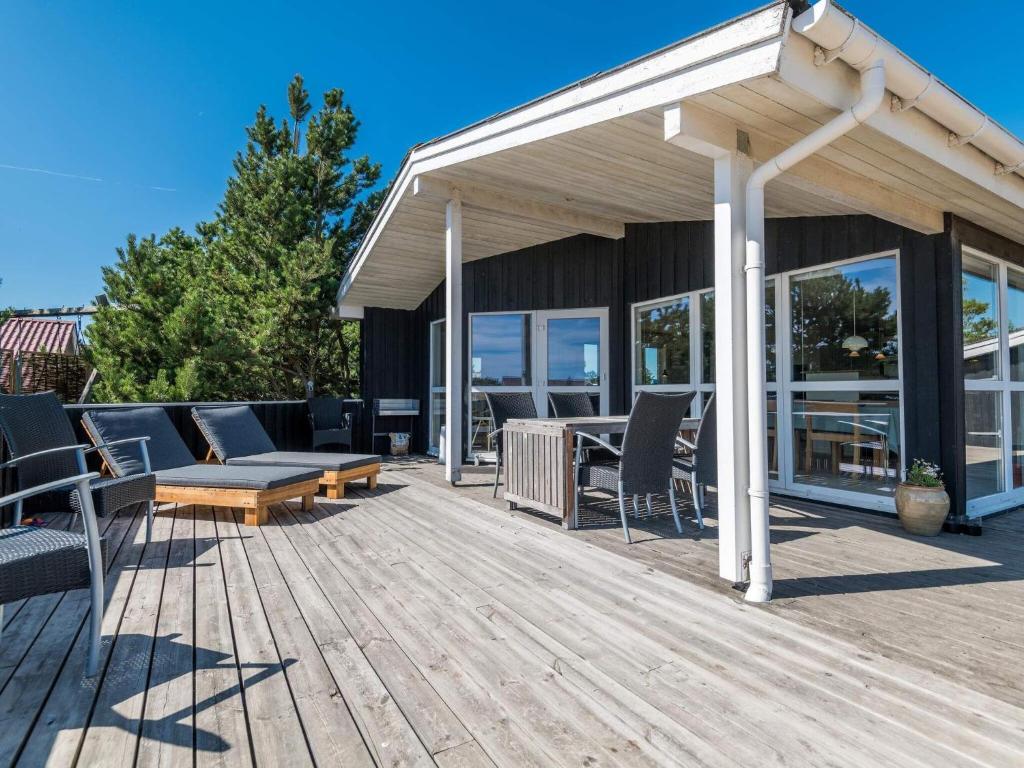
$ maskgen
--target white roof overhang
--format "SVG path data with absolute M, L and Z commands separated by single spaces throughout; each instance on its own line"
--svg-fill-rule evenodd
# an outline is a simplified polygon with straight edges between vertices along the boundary
M 612 71 L 595 76 L 529 104 L 411 150 L 386 199 L 344 277 L 339 294 L 339 307 L 373 306 L 413 309 L 444 279 L 444 202 L 456 194 L 463 200 L 463 258 L 470 261 L 585 232 L 620 237 L 624 223 L 709 219 L 713 214 L 713 161 L 667 141 L 682 103 L 688 123 L 714 141 L 736 143 L 738 130 L 749 136 L 749 152 L 756 162 L 764 161 L 849 106 L 858 97 L 857 71 L 841 61 L 815 67 L 813 42 L 791 31 L 788 4 L 778 2 Z M 949 211 L 1015 239 L 1024 241 L 1024 178 L 993 174 L 992 162 L 971 146 L 949 147 L 942 126 L 912 109 L 896 115 L 884 110 L 864 125 L 779 178 L 767 188 L 767 213 L 770 217 L 870 213 L 924 232 L 941 232 L 943 211 Z

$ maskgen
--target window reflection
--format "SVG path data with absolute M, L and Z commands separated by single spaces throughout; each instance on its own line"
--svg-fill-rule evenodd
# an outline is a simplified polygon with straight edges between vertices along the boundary
M 897 298 L 897 270 L 895 257 L 885 257 L 833 268 L 824 269 L 792 277 L 791 285 L 792 315 L 792 373 L 794 381 L 824 381 L 898 379 Z
M 598 386 L 600 381 L 600 318 L 596 317 L 553 319 L 547 322 L 548 386 Z
M 714 337 L 715 329 L 715 299 L 714 292 L 708 292 L 701 295 L 700 299 L 701 305 L 700 309 L 701 333 L 701 383 L 715 383 L 715 373 Z
M 689 297 L 684 297 L 657 305 L 638 308 L 635 315 L 636 347 L 634 381 L 636 385 L 689 384 L 690 345 L 689 340 L 690 314 Z
M 476 315 L 472 319 L 471 373 L 473 386 L 527 386 L 531 384 L 530 363 L 530 315 L 520 314 L 503 314 L 499 315 Z
M 776 315 L 775 288 L 773 280 L 768 280 L 765 286 L 765 329 L 766 351 L 766 381 L 776 381 Z
M 1003 488 L 1003 450 L 1001 393 L 984 391 L 966 391 L 965 396 L 966 436 L 966 486 L 968 500 L 1001 492 Z
M 1008 336 L 1010 360 L 1010 373 L 1012 381 L 1024 381 L 1024 273 L 1011 269 L 1007 269 L 1007 304 Z
M 898 393 L 878 393 L 832 391 L 828 392 L 792 392 L 792 453 L 795 482 L 843 490 L 889 496 L 894 492 L 900 466 L 900 404 Z
M 962 313 L 965 379 L 997 379 L 999 374 L 998 315 L 998 271 L 996 265 L 965 254 L 962 263 Z

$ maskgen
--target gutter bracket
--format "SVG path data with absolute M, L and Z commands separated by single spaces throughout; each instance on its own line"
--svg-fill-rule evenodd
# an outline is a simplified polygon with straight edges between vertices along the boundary
M 826 50 L 820 46 L 816 45 L 814 51 L 814 64 L 819 67 L 828 65 L 834 61 L 842 55 L 856 35 L 859 25 L 859 21 L 855 18 L 850 33 L 846 39 L 838 48 Z
M 902 113 L 916 106 L 926 95 L 935 83 L 936 79 L 933 74 L 929 74 L 928 82 L 919 94 L 913 98 L 908 100 L 903 100 L 899 97 L 895 95 L 892 96 L 891 105 L 891 110 L 895 113 Z
M 995 175 L 1000 176 L 1011 175 L 1019 171 L 1024 170 L 1024 159 L 1014 165 L 1008 166 L 998 162 L 995 163 Z
M 948 137 L 948 146 L 953 147 L 963 146 L 971 142 L 988 127 L 990 120 L 986 114 L 980 126 L 973 134 L 966 136 L 962 136 L 950 131 Z

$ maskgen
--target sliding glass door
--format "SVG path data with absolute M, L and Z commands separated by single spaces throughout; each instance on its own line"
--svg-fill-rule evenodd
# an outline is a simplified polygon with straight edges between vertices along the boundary
M 446 375 L 446 321 L 442 319 L 431 323 L 429 334 L 430 356 L 430 391 L 429 414 L 430 418 L 428 454 L 437 456 L 440 448 L 440 432 L 445 423 Z

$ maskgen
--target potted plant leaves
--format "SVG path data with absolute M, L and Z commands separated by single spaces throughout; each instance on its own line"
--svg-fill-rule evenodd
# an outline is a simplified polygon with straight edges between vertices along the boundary
M 905 480 L 897 486 L 895 498 L 898 517 L 904 529 L 910 533 L 925 536 L 934 536 L 939 533 L 948 514 L 950 506 L 949 497 L 945 490 L 942 475 L 938 466 L 921 459 L 915 459 L 911 467 L 907 470 Z

